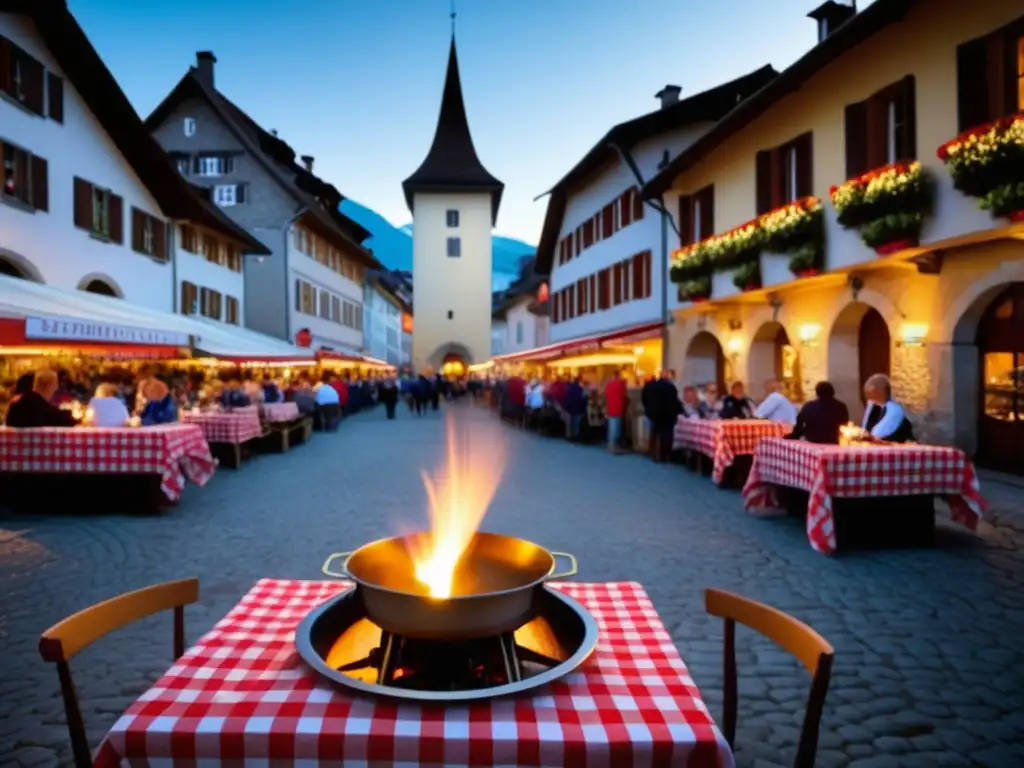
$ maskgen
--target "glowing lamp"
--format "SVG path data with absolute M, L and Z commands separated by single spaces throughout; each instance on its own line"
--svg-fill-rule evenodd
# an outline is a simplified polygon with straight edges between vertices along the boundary
M 820 325 L 812 323 L 800 325 L 796 332 L 802 345 L 806 347 L 812 347 L 817 345 L 821 329 Z
M 737 336 L 733 336 L 728 340 L 727 348 L 730 354 L 734 356 L 738 356 L 742 349 L 742 340 Z
M 903 346 L 923 346 L 928 332 L 928 325 L 924 323 L 903 323 L 900 328 L 900 340 Z

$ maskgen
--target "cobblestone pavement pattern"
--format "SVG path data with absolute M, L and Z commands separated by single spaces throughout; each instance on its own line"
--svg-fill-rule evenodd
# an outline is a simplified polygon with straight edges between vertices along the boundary
M 703 614 L 701 589 L 712 584 L 763 600 L 810 623 L 836 646 L 837 660 L 821 733 L 819 766 L 968 766 L 1024 766 L 1024 519 L 1021 490 L 990 483 L 982 488 L 994 502 L 996 523 L 982 526 L 980 537 L 940 523 L 940 545 L 932 550 L 876 552 L 828 559 L 811 551 L 799 521 L 747 517 L 736 492 L 722 490 L 676 466 L 657 466 L 637 456 L 620 457 L 499 427 L 509 442 L 509 465 L 484 527 L 533 539 L 553 549 L 577 553 L 582 580 L 637 580 L 644 583 L 715 715 L 721 708 L 721 625 Z M 363 414 L 283 456 L 260 456 L 237 472 L 220 471 L 205 489 L 189 488 L 178 506 L 157 517 L 0 516 L 0 768 L 71 764 L 55 670 L 36 655 L 37 634 L 52 622 L 94 601 L 153 582 L 195 574 L 201 578 L 201 603 L 187 610 L 188 638 L 203 634 L 261 577 L 318 578 L 324 555 L 395 532 L 395 520 L 419 515 L 426 502 L 419 470 L 436 462 L 443 435 L 438 413 L 418 420 L 403 411 L 394 423 L 379 413 Z M 737 757 L 740 766 L 791 765 L 809 680 L 790 658 L 766 641 L 740 630 L 740 703 Z M 75 658 L 73 666 L 92 743 L 97 745 L 116 717 L 170 665 L 170 617 L 163 615 L 113 634 Z M 482 427 L 496 418 L 480 408 L 464 415 Z

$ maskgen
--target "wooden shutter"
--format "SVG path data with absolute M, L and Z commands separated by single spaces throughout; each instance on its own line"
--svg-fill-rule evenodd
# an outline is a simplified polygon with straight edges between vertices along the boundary
M 74 225 L 80 228 L 90 230 L 92 229 L 92 186 L 89 182 L 75 176 L 73 183 L 73 197 Z
M 123 227 L 124 221 L 123 198 L 108 192 L 109 236 L 110 240 L 117 243 L 123 243 Z
M 578 315 L 585 313 L 585 293 L 586 279 L 582 278 L 576 281 L 576 312 Z
M 700 215 L 699 229 L 700 239 L 706 239 L 714 234 L 714 189 L 713 185 L 709 185 L 698 192 L 697 197 L 699 201 Z
M 63 107 L 64 103 L 63 84 L 62 78 L 52 72 L 48 72 L 48 114 L 50 118 L 60 123 L 63 123 Z
M 34 112 L 40 115 L 45 115 L 45 78 L 46 72 L 42 64 L 26 55 L 22 59 L 25 81 L 25 105 Z
M 796 200 L 813 194 L 813 132 L 806 132 L 797 138 L 794 142 L 796 161 L 796 175 L 797 187 L 795 191 Z M 781 201 L 781 204 L 789 201 Z
M 235 199 L 237 204 L 241 204 L 246 202 L 247 190 L 247 184 L 243 183 L 235 184 Z
M 633 291 L 633 298 L 639 299 L 644 297 L 644 282 L 643 259 L 643 252 L 632 256 L 632 269 L 634 286 Z
M 901 92 L 900 96 L 903 115 L 903 122 L 901 127 L 902 135 L 902 141 L 897 143 L 903 147 L 902 155 L 897 160 L 909 161 L 917 159 L 917 151 L 916 142 L 917 138 L 916 117 L 916 83 L 914 75 L 909 75 L 901 81 Z
M 574 255 L 578 256 L 583 249 L 583 237 L 582 224 L 575 229 L 573 237 L 574 245 Z
M 694 243 L 693 233 L 692 212 L 692 197 L 688 195 L 680 195 L 678 202 L 678 224 L 680 239 L 680 247 Z
M 48 211 L 48 165 L 46 160 L 40 157 L 33 155 L 30 160 L 31 188 L 32 198 L 31 203 L 36 210 L 44 211 Z
M 868 171 L 886 165 L 889 157 L 888 149 L 889 135 L 888 127 L 889 111 L 889 94 L 884 91 L 871 97 L 867 102 L 867 129 L 866 138 Z
M 161 260 L 167 260 L 167 227 L 164 221 L 154 218 L 152 223 L 154 236 L 154 244 L 155 256 Z
M 608 268 L 598 271 L 597 278 L 597 309 L 602 310 L 607 309 L 609 305 L 609 299 L 610 295 L 609 288 L 609 280 L 610 272 Z
M 621 265 L 617 263 L 611 267 L 612 285 L 612 305 L 617 306 L 622 303 L 622 278 Z
M 137 252 L 143 252 L 143 246 L 144 234 L 143 236 L 145 214 L 133 206 L 131 209 L 131 248 Z
M 595 222 L 593 216 L 583 224 L 583 244 L 584 248 L 590 247 L 594 242 Z
M 0 91 L 10 92 L 11 88 L 11 46 L 10 41 L 0 36 Z
M 631 199 L 632 187 L 620 196 L 619 200 L 620 218 L 620 226 L 623 228 L 629 225 L 632 221 L 632 206 Z
M 958 46 L 957 52 L 957 70 L 958 114 L 959 128 L 961 132 L 990 121 L 988 98 L 988 38 L 980 38 Z
M 597 278 L 596 274 L 592 274 L 589 276 L 588 293 L 588 311 L 593 314 L 597 309 L 598 298 L 597 283 Z
M 777 147 L 770 152 L 770 201 L 768 211 L 773 210 L 781 206 L 786 200 L 785 188 L 787 183 L 784 172 L 783 165 L 783 154 L 787 147 L 792 146 L 791 144 L 781 147 Z
M 756 158 L 756 213 L 760 215 L 772 210 L 772 195 L 773 185 L 772 174 L 773 166 L 772 162 L 773 150 L 762 150 L 757 153 Z
M 645 205 L 639 188 L 634 188 L 632 191 L 632 217 L 634 221 L 639 221 L 644 218 L 645 210 Z
M 615 233 L 614 222 L 615 216 L 614 211 L 615 207 L 613 203 L 605 206 L 602 211 L 601 215 L 602 231 L 602 235 L 605 239 L 610 237 Z
M 1003 116 L 1009 112 L 1006 108 L 1008 101 L 1007 97 L 1009 68 L 1006 64 L 1008 57 L 1008 41 L 1005 34 L 998 32 L 988 37 L 987 52 L 987 90 L 988 116 L 986 122 Z
M 193 157 L 193 162 L 192 160 L 193 168 L 193 173 L 199 174 L 201 169 L 201 157 L 197 155 L 197 156 Z
M 867 142 L 868 124 L 868 113 L 867 102 L 846 105 L 844 119 L 846 166 L 846 178 L 851 179 L 859 176 L 869 171 Z

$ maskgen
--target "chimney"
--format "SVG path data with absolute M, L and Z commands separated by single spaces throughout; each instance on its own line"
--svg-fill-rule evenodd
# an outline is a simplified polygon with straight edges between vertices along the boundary
M 664 109 L 672 106 L 678 103 L 682 88 L 677 85 L 668 84 L 654 96 L 661 100 L 661 108 Z
M 270 132 L 271 135 L 276 138 L 277 136 L 278 138 L 278 133 L 277 129 L 271 129 Z
M 303 155 L 300 159 L 308 172 L 313 173 L 314 157 L 309 155 Z
M 852 0 L 850 5 L 836 2 L 832 0 L 827 0 L 822 5 L 809 13 L 808 17 L 817 21 L 818 29 L 818 43 L 822 42 L 831 35 L 843 24 L 857 14 L 856 0 Z
M 196 53 L 196 68 L 199 77 L 203 83 L 214 88 L 214 68 L 217 60 L 213 52 L 209 51 L 201 51 Z

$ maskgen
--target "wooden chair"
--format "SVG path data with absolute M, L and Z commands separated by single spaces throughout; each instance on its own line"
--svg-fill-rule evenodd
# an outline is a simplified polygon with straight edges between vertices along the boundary
M 705 594 L 705 608 L 708 613 L 724 619 L 724 681 L 723 732 L 730 746 L 734 746 L 738 700 L 735 649 L 735 626 L 738 622 L 769 638 L 799 660 L 812 676 L 811 690 L 807 703 L 794 768 L 813 768 L 816 754 L 821 716 L 829 684 L 834 655 L 833 647 L 814 630 L 796 619 L 774 608 L 738 595 L 714 589 L 706 589 Z
M 117 596 L 91 606 L 64 619 L 45 631 L 39 640 L 39 651 L 44 660 L 56 664 L 76 768 L 90 768 L 92 759 L 77 695 L 68 664 L 69 660 L 80 651 L 111 632 L 155 613 L 173 608 L 174 612 L 173 653 L 176 661 L 185 651 L 184 626 L 184 606 L 198 601 L 199 583 L 197 578 L 188 578 L 154 585 Z

